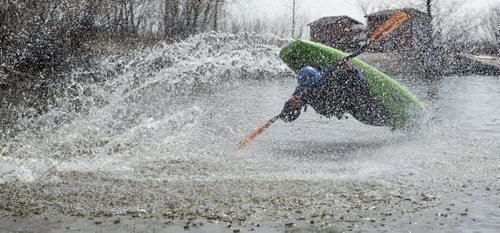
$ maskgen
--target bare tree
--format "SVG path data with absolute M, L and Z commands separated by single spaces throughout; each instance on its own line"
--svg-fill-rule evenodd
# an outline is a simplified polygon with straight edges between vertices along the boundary
M 497 5 L 499 6 L 492 7 L 489 13 L 485 14 L 485 15 L 481 21 L 484 36 L 483 40 L 486 41 L 491 41 L 497 45 L 500 49 L 500 5 Z
M 357 4 L 365 16 L 375 12 L 378 11 L 391 8 L 391 5 L 388 3 L 383 1 L 363 0 L 357 0 Z
M 164 0 L 164 10 L 163 21 L 165 37 L 175 40 L 184 38 L 188 36 L 202 31 L 211 30 L 218 30 L 221 17 L 220 13 L 225 4 L 225 0 Z
M 291 33 L 292 39 L 295 35 L 296 19 L 296 9 L 297 11 L 296 4 L 296 0 L 291 0 L 293 1 L 292 4 L 292 29 Z
M 493 38 L 493 41 L 496 42 L 497 46 L 500 48 L 500 6 L 498 6 L 492 10 L 490 20 L 491 33 Z M 499 49 L 498 53 L 500 53 L 500 49 Z

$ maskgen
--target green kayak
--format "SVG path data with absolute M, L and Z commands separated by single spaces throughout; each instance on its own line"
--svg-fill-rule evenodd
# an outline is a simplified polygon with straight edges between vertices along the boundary
M 352 116 L 361 122 L 366 124 L 378 126 L 387 126 L 393 128 L 408 128 L 421 125 L 428 115 L 426 110 L 422 103 L 404 87 L 390 77 L 378 70 L 358 59 L 356 57 L 349 62 L 363 73 L 365 77 L 362 81 L 363 89 L 365 89 L 369 97 L 358 97 L 360 98 L 371 99 L 366 101 L 358 101 L 355 103 L 360 103 L 356 110 L 349 112 Z M 347 55 L 343 52 L 321 44 L 305 40 L 295 40 L 283 46 L 280 52 L 280 57 L 293 71 L 298 72 L 302 67 L 310 66 L 319 69 L 336 66 L 337 59 Z M 363 104 L 368 101 L 372 104 Z

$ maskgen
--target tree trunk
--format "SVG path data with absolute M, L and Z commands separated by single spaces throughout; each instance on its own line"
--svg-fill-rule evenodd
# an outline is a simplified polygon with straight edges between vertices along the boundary
M 138 24 L 137 26 L 135 23 L 135 13 L 134 2 L 135 1 L 131 0 L 129 2 L 129 33 L 136 35 L 137 33 Z
M 193 14 L 191 19 L 192 21 L 191 27 L 190 34 L 194 34 L 194 33 L 198 32 L 199 26 L 199 19 L 201 11 L 202 4 L 201 0 L 196 0 L 194 1 L 193 10 Z
M 429 43 L 432 44 L 434 43 L 433 32 L 433 27 L 432 20 L 433 22 L 432 7 L 432 0 L 426 0 L 426 6 L 427 16 L 429 21 L 428 26 L 429 27 L 427 33 L 428 39 L 430 40 Z
M 432 0 L 426 0 L 426 6 L 427 14 L 430 19 L 432 19 L 432 16 L 431 7 L 432 9 L 431 4 Z
M 179 1 L 177 0 L 165 0 L 165 10 L 163 20 L 164 24 L 164 28 L 165 38 L 169 38 L 172 39 L 176 38 L 178 35 L 177 29 L 180 27 L 178 26 L 179 20 Z
M 219 19 L 219 14 L 220 0 L 216 0 L 215 3 L 214 15 L 213 28 L 216 31 L 218 31 L 218 27 L 219 27 L 218 23 Z
M 292 13 L 292 30 L 291 35 L 293 39 L 294 37 L 295 32 L 296 16 L 296 0 L 293 0 Z
M 201 28 L 205 29 L 203 30 L 208 30 L 210 26 L 210 25 L 208 22 L 210 18 L 210 14 L 212 7 L 213 6 L 212 1 L 206 1 L 203 5 L 204 10 L 202 16 L 202 23 Z

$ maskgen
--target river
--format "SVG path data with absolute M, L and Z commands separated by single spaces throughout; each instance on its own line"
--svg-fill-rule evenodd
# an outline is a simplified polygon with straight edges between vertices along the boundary
M 295 82 L 290 74 L 283 70 L 278 79 L 238 79 L 213 83 L 197 81 L 187 87 L 165 80 L 161 71 L 150 79 L 133 82 L 137 69 L 130 68 L 119 75 L 131 79 L 111 82 L 98 87 L 91 84 L 81 87 L 80 110 L 72 112 L 63 104 L 55 110 L 27 123 L 26 129 L 13 138 L 2 141 L 0 200 L 0 222 L 5 232 L 66 232 L 71 230 L 113 232 L 129 231 L 144 232 L 176 232 L 184 229 L 193 232 L 235 231 L 280 232 L 302 232 L 373 231 L 498 232 L 500 228 L 500 109 L 496 104 L 500 96 L 500 78 L 487 76 L 447 77 L 429 83 L 405 78 L 398 79 L 423 101 L 432 114 L 430 122 L 419 130 L 404 132 L 364 125 L 353 119 L 341 120 L 321 118 L 311 108 L 292 123 L 277 122 L 241 152 L 235 151 L 239 140 L 279 112 L 284 102 L 294 90 Z M 267 71 L 250 71 L 253 76 L 265 75 Z M 66 96 L 61 103 L 75 103 Z

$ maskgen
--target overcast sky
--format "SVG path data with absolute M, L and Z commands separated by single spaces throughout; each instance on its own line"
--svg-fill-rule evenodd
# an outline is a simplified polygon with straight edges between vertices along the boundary
M 365 22 L 364 16 L 356 0 L 296 0 L 298 5 L 298 14 L 307 15 L 311 21 L 324 16 L 339 15 L 348 15 L 362 22 Z M 252 17 L 280 17 L 291 12 L 292 0 L 236 0 L 236 3 L 232 7 L 233 11 L 245 15 Z M 500 4 L 500 0 L 462 0 L 466 2 L 462 7 L 461 12 L 480 12 L 490 7 L 491 5 Z M 405 1 L 418 2 L 424 2 L 424 0 L 371 0 L 374 2 L 382 2 L 389 3 L 393 2 L 397 4 Z M 450 0 L 438 0 L 441 2 L 445 2 Z

